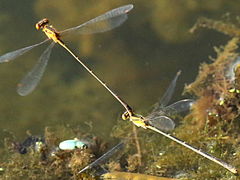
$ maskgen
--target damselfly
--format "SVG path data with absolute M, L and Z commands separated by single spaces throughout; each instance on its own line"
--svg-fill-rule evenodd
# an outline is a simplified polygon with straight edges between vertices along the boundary
M 233 173 L 237 174 L 237 169 L 234 167 L 215 157 L 202 151 L 171 135 L 164 132 L 164 130 L 170 130 L 174 129 L 175 125 L 172 119 L 165 115 L 166 111 L 171 110 L 171 111 L 180 112 L 189 109 L 193 102 L 193 99 L 185 99 L 177 102 L 171 105 L 166 106 L 172 96 L 176 85 L 176 82 L 181 72 L 178 72 L 176 76 L 172 82 L 158 105 L 156 105 L 153 111 L 148 116 L 144 117 L 135 113 L 131 107 L 118 96 L 90 69 L 63 43 L 59 36 L 57 32 L 52 26 L 48 26 L 48 21 L 42 20 L 37 25 L 38 29 L 42 29 L 49 38 L 53 39 L 54 42 L 58 43 L 68 51 L 87 71 L 103 86 L 122 104 L 126 111 L 122 116 L 122 120 L 130 120 L 134 124 L 139 127 L 146 129 L 150 129 L 156 132 L 161 134 L 166 137 L 197 153 L 222 166 L 227 169 Z
M 122 116 L 122 120 L 128 120 L 137 126 L 146 129 L 150 129 L 176 142 L 189 149 L 220 165 L 227 169 L 233 173 L 238 174 L 237 169 L 229 164 L 209 154 L 204 152 L 169 134 L 164 132 L 166 130 L 171 130 L 174 128 L 175 124 L 172 119 L 165 115 L 165 111 L 169 109 L 174 110 L 180 112 L 189 108 L 194 101 L 190 99 L 185 99 L 177 102 L 169 106 L 162 108 L 160 102 L 149 115 L 145 117 L 135 113 L 131 107 L 118 96 L 96 75 L 68 48 L 66 46 L 60 38 L 61 33 L 57 31 L 51 26 L 48 25 L 49 21 L 47 19 L 43 19 L 36 24 L 36 29 L 42 29 L 49 39 L 42 42 L 38 44 L 21 49 L 4 55 L 0 57 L 0 62 L 6 62 L 7 60 L 11 60 L 37 46 L 51 39 L 54 41 L 50 45 L 40 57 L 40 62 L 34 68 L 41 72 L 37 74 L 42 74 L 45 68 L 37 68 L 40 66 L 46 66 L 41 61 L 45 61 L 49 58 L 51 50 L 55 43 L 59 44 L 69 52 L 90 74 L 103 86 L 122 104 L 126 111 Z M 114 19 L 108 17 L 115 17 L 117 18 L 116 23 L 112 23 L 114 24 L 108 28 L 105 28 L 106 31 L 121 24 L 127 17 L 126 13 L 130 11 L 133 7 L 133 5 L 127 5 L 122 7 L 115 9 L 105 14 L 87 22 L 82 25 L 63 31 L 62 34 L 67 33 L 73 31 L 80 30 L 82 26 L 86 25 L 86 30 L 93 25 L 96 21 L 107 20 L 111 22 L 115 22 Z M 22 95 L 26 95 L 34 89 L 41 78 L 42 75 L 36 77 L 36 71 L 33 71 L 28 74 L 26 78 L 24 78 L 21 84 L 18 89 L 18 93 Z M 177 79 L 180 73 L 178 73 L 174 79 L 167 90 L 161 101 L 162 105 L 166 105 L 169 101 L 174 91 Z M 92 32 L 100 32 L 102 31 L 97 31 L 92 30 Z M 111 14 L 115 14 L 114 16 Z
M 150 129 L 166 137 L 187 148 L 208 159 L 220 165 L 228 170 L 236 175 L 238 173 L 237 169 L 233 166 L 203 151 L 194 147 L 183 141 L 169 134 L 164 132 L 165 131 L 173 130 L 175 125 L 172 119 L 165 115 L 169 111 L 181 112 L 189 109 L 194 102 L 194 100 L 190 99 L 184 99 L 170 105 L 166 106 L 170 100 L 173 94 L 176 84 L 176 82 L 181 72 L 178 72 L 174 79 L 170 84 L 167 90 L 161 99 L 159 103 L 155 106 L 153 110 L 148 116 L 144 117 L 138 114 L 135 114 L 129 105 L 125 104 L 125 102 L 121 102 L 127 110 L 122 116 L 122 120 L 130 120 L 134 124 L 139 127 L 146 129 Z M 80 173 L 99 164 L 118 150 L 122 146 L 123 142 L 117 145 L 106 153 L 106 154 L 102 156 L 98 159 L 84 168 L 78 173 Z M 121 101 L 120 97 L 118 100 Z
M 213 156 L 203 151 L 192 146 L 180 139 L 165 132 L 163 131 L 168 131 L 173 129 L 175 125 L 171 118 L 167 117 L 165 113 L 170 110 L 170 111 L 181 112 L 186 110 L 190 108 L 194 101 L 190 99 L 184 99 L 172 104 L 168 106 L 166 106 L 173 94 L 176 84 L 177 79 L 180 74 L 180 72 L 179 71 L 169 86 L 167 90 L 163 96 L 160 101 L 155 107 L 151 113 L 145 117 L 141 115 L 137 114 L 134 113 L 132 109 L 127 110 L 122 116 L 123 121 L 124 120 L 128 120 L 130 121 L 137 126 L 146 129 L 150 129 L 166 137 L 187 148 L 208 159 L 220 165 L 228 170 L 233 173 L 236 174 L 238 173 L 237 169 L 233 166 L 229 164 L 228 164 L 220 159 Z
M 17 89 L 18 95 L 25 96 L 32 92 L 35 89 L 42 77 L 48 62 L 53 47 L 57 42 L 66 49 L 72 54 L 68 48 L 64 44 L 60 39 L 60 35 L 62 37 L 68 34 L 75 33 L 86 34 L 90 34 L 104 32 L 110 30 L 119 26 L 127 19 L 127 14 L 134 6 L 130 4 L 128 5 L 122 6 L 107 12 L 78 26 L 71 28 L 58 32 L 53 27 L 48 25 L 48 19 L 44 19 L 40 21 L 36 24 L 36 29 L 41 29 L 45 32 L 48 37 L 48 39 L 36 44 L 16 50 L 5 54 L 0 57 L 0 63 L 7 62 L 11 61 L 29 51 L 34 48 L 39 46 L 45 43 L 50 40 L 54 40 L 53 41 L 42 54 L 36 64 L 28 74 L 22 79 L 18 85 Z

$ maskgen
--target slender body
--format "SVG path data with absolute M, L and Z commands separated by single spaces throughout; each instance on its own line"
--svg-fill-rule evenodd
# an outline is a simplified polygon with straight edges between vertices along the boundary
M 56 29 L 51 26 L 48 25 L 49 21 L 49 20 L 45 18 L 46 19 L 44 19 L 40 21 L 36 24 L 36 28 L 39 30 L 40 28 L 46 34 L 48 38 L 53 40 L 54 42 L 59 44 L 60 45 L 70 53 L 87 71 L 102 85 L 119 101 L 126 110 L 128 112 L 131 114 L 132 112 L 132 110 L 130 106 L 128 105 L 115 94 L 102 80 L 98 78 L 98 76 L 93 73 L 93 71 L 89 68 L 73 53 L 64 43 L 60 38 L 60 36 Z
M 58 32 L 51 26 L 47 26 L 49 21 L 46 18 L 40 21 L 36 25 L 36 29 L 43 29 L 48 38 L 48 39 L 36 44 L 16 50 L 5 54 L 0 56 L 0 63 L 3 63 L 11 61 L 33 49 L 34 48 L 46 43 L 51 40 L 53 41 L 46 49 L 42 54 L 32 70 L 27 73 L 22 80 L 18 83 L 17 92 L 20 96 L 25 96 L 31 93 L 36 87 L 39 83 L 44 73 L 50 57 L 52 49 L 56 43 L 60 43 L 60 37 L 75 33 L 82 34 L 89 34 L 100 33 L 108 31 L 117 27 L 124 23 L 128 17 L 128 12 L 132 10 L 134 5 L 129 4 L 111 10 L 84 23 L 74 27 Z
M 66 46 L 60 38 L 59 34 L 53 27 L 48 25 L 48 23 L 49 23 L 47 19 L 43 19 L 36 24 L 37 29 L 42 29 L 42 30 L 47 36 L 49 38 L 60 45 L 70 53 L 88 72 L 104 87 L 120 102 L 125 109 L 126 111 L 122 116 L 123 121 L 124 120 L 129 120 L 134 124 L 139 127 L 141 127 L 145 129 L 150 129 L 156 132 L 161 134 L 166 137 L 187 148 L 190 149 L 200 155 L 222 166 L 230 171 L 235 174 L 237 174 L 237 169 L 229 164 L 228 164 L 221 160 L 192 146 L 181 140 L 162 131 L 158 127 L 154 127 L 154 121 L 150 121 L 155 119 L 157 118 L 153 116 L 149 116 L 149 119 L 145 118 L 142 116 L 134 113 L 132 108 L 114 93 L 102 80 L 98 78 L 98 76 L 94 74 L 92 70 L 87 67 L 73 52 Z M 167 91 L 163 97 L 164 101 L 169 101 L 169 98 L 172 94 L 175 87 L 176 81 L 179 75 L 181 75 L 179 71 L 176 76 Z M 159 118 L 165 119 L 165 123 L 168 119 L 170 121 L 168 117 L 167 116 L 159 115 L 158 118 Z M 183 103 L 187 102 L 187 104 L 189 104 L 193 102 L 189 100 L 187 101 L 183 101 Z M 155 108 L 155 110 L 152 114 L 156 113 L 155 111 L 159 108 Z
M 175 137 L 160 130 L 152 126 L 150 126 L 146 125 L 146 128 L 149 129 L 153 130 L 153 131 L 157 132 L 181 145 L 188 148 L 189 149 L 206 158 L 218 164 L 227 169 L 231 172 L 235 174 L 239 173 L 238 172 L 237 169 L 233 166 L 227 163 L 222 160 L 211 155 L 207 153 L 202 151 L 202 150 L 196 148 L 181 140 Z
M 233 166 L 211 155 L 200 150 L 173 136 L 162 131 L 160 126 L 155 126 L 155 124 L 161 121 L 165 124 L 172 121 L 169 117 L 165 116 L 158 112 L 160 108 L 159 107 L 160 105 L 156 106 L 151 114 L 146 118 L 140 115 L 134 113 L 132 108 L 114 93 L 97 75 L 93 73 L 93 71 L 84 64 L 62 41 L 59 34 L 53 27 L 48 25 L 49 21 L 47 19 L 43 19 L 36 24 L 37 29 L 41 29 L 47 36 L 49 38 L 60 45 L 70 53 L 88 72 L 105 88 L 119 101 L 126 111 L 122 116 L 122 120 L 130 120 L 134 124 L 139 127 L 146 129 L 150 129 L 172 140 L 181 145 L 214 162 L 218 164 L 232 172 L 232 173 L 237 174 L 237 169 Z M 178 72 L 168 89 L 161 100 L 164 102 L 164 105 L 169 101 L 174 91 L 177 79 L 181 72 Z M 194 101 L 187 99 L 173 104 L 172 107 L 177 106 L 184 106 L 184 108 L 190 105 Z M 90 167 L 85 167 L 88 168 Z

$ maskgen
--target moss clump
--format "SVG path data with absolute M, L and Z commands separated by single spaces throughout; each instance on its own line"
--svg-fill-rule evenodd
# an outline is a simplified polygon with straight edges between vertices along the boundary
M 40 148 L 36 149 L 36 144 L 38 143 L 33 143 L 26 147 L 27 151 L 23 154 L 16 148 L 16 144 L 24 144 L 22 143 L 16 143 L 16 138 L 7 138 L 5 141 L 5 149 L 4 156 L 5 158 L 1 160 L 0 167 L 4 169 L 1 175 L 0 174 L 1 179 L 12 179 L 10 180 L 19 179 L 84 179 L 94 179 L 92 174 L 78 174 L 79 171 L 90 163 L 106 150 L 105 143 L 101 143 L 101 142 L 98 138 L 94 137 L 91 142 L 89 148 L 85 149 L 65 150 L 60 150 L 57 148 L 60 141 L 66 140 L 66 136 L 69 138 L 70 133 L 74 137 L 79 137 L 79 130 L 78 135 L 73 133 L 73 131 L 68 128 L 60 128 L 58 127 L 56 132 L 47 128 L 45 129 L 44 138 L 45 139 Z M 65 135 L 58 136 L 59 132 L 60 133 L 66 132 Z M 88 136 L 90 135 L 82 134 L 80 137 Z M 64 137 L 62 139 L 58 137 Z M 29 139 L 30 135 L 27 139 Z

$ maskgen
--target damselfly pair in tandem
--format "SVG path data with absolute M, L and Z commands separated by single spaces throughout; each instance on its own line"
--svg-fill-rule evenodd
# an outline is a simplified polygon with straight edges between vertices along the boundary
M 168 110 L 173 110 L 177 112 L 183 111 L 189 108 L 194 101 L 190 99 L 185 99 L 177 102 L 171 105 L 170 106 L 166 106 L 172 96 L 176 83 L 177 79 L 181 72 L 178 73 L 170 85 L 167 91 L 163 97 L 160 104 L 155 107 L 152 113 L 145 117 L 142 116 L 135 113 L 131 107 L 118 96 L 90 69 L 67 47 L 60 38 L 66 34 L 74 32 L 85 33 L 92 33 L 103 32 L 114 28 L 122 24 L 127 18 L 127 14 L 133 7 L 133 5 L 127 5 L 112 10 L 91 20 L 76 27 L 72 28 L 59 32 L 52 26 L 49 25 L 49 21 L 46 19 L 39 21 L 36 25 L 36 29 L 41 29 L 47 36 L 49 38 L 37 44 L 14 51 L 6 54 L 0 57 L 0 62 L 7 62 L 14 59 L 19 56 L 29 51 L 33 48 L 45 43 L 50 40 L 54 40 L 43 53 L 35 66 L 23 79 L 20 83 L 18 87 L 17 91 L 20 95 L 24 96 L 32 92 L 39 82 L 43 74 L 52 50 L 53 46 L 57 43 L 67 50 L 91 75 L 119 101 L 126 111 L 122 116 L 122 119 L 131 121 L 135 126 L 141 127 L 145 129 L 150 129 L 174 141 L 204 157 L 222 166 L 230 171 L 235 174 L 237 174 L 237 169 L 221 160 L 192 146 L 181 140 L 163 131 L 170 130 L 174 130 L 175 124 L 172 119 L 168 117 L 164 112 Z

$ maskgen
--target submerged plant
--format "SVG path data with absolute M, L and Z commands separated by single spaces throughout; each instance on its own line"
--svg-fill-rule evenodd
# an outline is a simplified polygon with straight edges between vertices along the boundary
M 238 138 L 239 130 L 240 101 L 240 93 L 239 55 L 238 48 L 240 29 L 237 25 L 232 24 L 228 22 L 226 23 L 222 21 L 217 21 L 205 18 L 200 18 L 195 25 L 192 31 L 196 31 L 196 28 L 203 27 L 216 30 L 232 37 L 232 38 L 224 47 L 216 48 L 217 57 L 212 59 L 212 63 L 208 64 L 204 63 L 200 66 L 198 75 L 195 81 L 185 87 L 185 92 L 192 94 L 198 99 L 194 105 L 191 113 L 187 119 L 192 121 L 189 127 L 193 132 L 193 134 L 198 131 L 199 140 L 205 140 L 205 146 L 212 149 L 212 152 L 219 154 L 223 157 L 227 158 L 233 165 L 239 166 L 239 149 L 238 145 L 240 139 Z M 205 173 L 207 178 L 209 176 Z
M 92 142 L 90 142 L 88 148 L 77 148 L 73 150 L 61 150 L 57 147 L 61 141 L 58 135 L 61 132 L 74 135 L 71 130 L 66 128 L 58 129 L 59 132 L 56 132 L 46 127 L 44 135 L 44 141 L 40 141 L 43 143 L 40 148 L 36 149 L 39 139 L 34 136 L 29 136 L 22 142 L 17 143 L 15 138 L 9 138 L 5 140 L 5 150 L 6 148 L 5 156 L 6 158 L 0 162 L 0 166 L 4 172 L 0 175 L 1 179 L 41 179 L 93 179 L 93 175 L 89 174 L 78 175 L 78 171 L 89 163 L 105 150 L 102 142 L 97 138 L 92 138 Z M 87 135 L 82 134 L 82 138 Z

